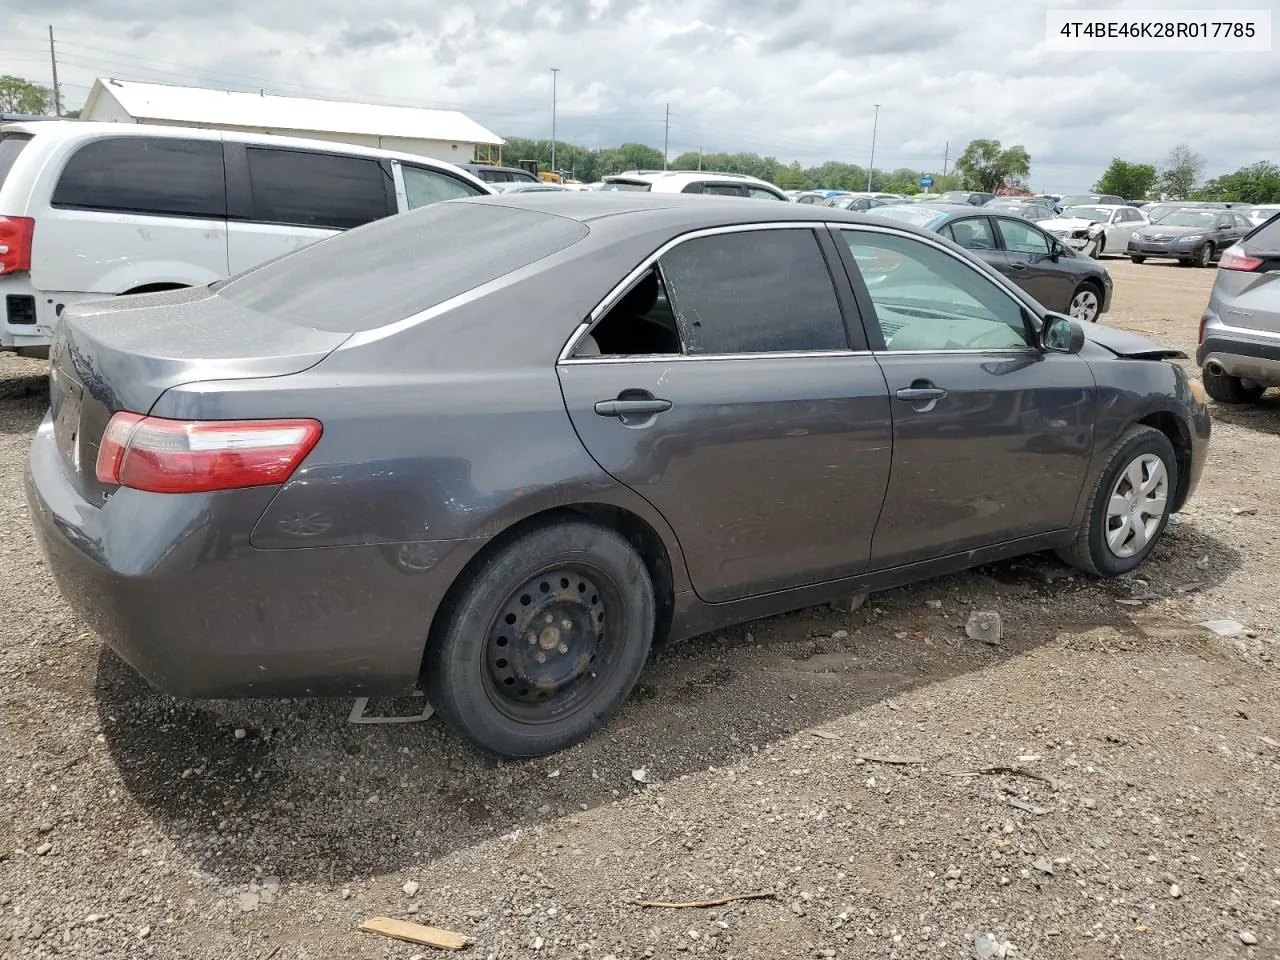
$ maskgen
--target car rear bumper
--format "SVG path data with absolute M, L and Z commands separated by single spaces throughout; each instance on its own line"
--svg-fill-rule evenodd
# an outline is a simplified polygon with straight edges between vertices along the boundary
M 484 540 L 442 541 L 420 544 L 259 550 L 247 543 L 252 522 L 274 494 L 273 488 L 208 495 L 162 495 L 121 489 L 101 507 L 85 500 L 76 489 L 57 450 L 48 417 L 38 430 L 27 461 L 26 491 L 37 538 L 63 597 L 118 655 L 161 691 L 178 696 L 207 697 L 406 694 L 416 688 L 431 619 L 450 583 Z
M 1209 326 L 1203 343 L 1196 349 L 1196 363 L 1202 368 L 1212 363 L 1218 366 L 1229 375 L 1252 380 L 1260 384 L 1271 386 L 1280 384 L 1280 339 L 1260 333 L 1255 334 L 1233 329 L 1214 328 Z

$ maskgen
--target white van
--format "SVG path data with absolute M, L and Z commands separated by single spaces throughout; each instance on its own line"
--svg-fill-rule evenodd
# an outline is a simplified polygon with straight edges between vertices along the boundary
M 191 128 L 66 121 L 3 124 L 0 134 L 0 350 L 45 357 L 54 326 L 64 306 L 80 300 L 209 284 L 348 228 L 437 201 L 494 192 L 478 178 L 450 164 L 418 156 L 329 142 Z

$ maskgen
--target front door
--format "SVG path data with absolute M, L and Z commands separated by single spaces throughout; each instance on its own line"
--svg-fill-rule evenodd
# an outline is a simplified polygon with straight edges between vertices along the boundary
M 669 251 L 611 307 L 558 370 L 568 411 L 585 447 L 604 470 L 645 498 L 667 519 L 679 540 L 695 591 L 706 601 L 725 601 L 856 574 L 867 566 L 875 522 L 884 498 L 891 455 L 890 405 L 883 375 L 870 352 L 852 349 L 823 246 L 841 270 L 833 245 L 804 224 L 798 228 L 729 228 L 691 237 Z
M 938 244 L 868 228 L 839 231 L 852 255 L 845 261 L 867 293 L 863 311 L 871 344 L 886 378 L 892 405 L 894 445 L 891 476 L 882 514 L 873 538 L 871 567 L 877 570 L 1015 539 L 1069 528 L 1093 447 L 1095 391 L 1089 366 L 1078 356 L 1045 353 L 1034 347 L 1026 308 L 1002 286 Z M 870 265 L 891 263 L 892 269 L 882 278 L 866 278 Z
M 1008 277 L 1048 309 L 1061 312 L 1068 309 L 1074 290 L 1075 276 L 1061 269 L 1053 253 L 1054 239 L 1035 225 L 1019 218 L 995 217 L 1009 261 Z

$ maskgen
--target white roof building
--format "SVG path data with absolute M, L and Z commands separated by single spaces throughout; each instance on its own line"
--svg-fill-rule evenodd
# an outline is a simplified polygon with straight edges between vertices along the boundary
M 398 151 L 456 163 L 473 162 L 478 146 L 483 151 L 504 145 L 504 140 L 460 112 L 407 107 L 267 95 L 98 78 L 92 87 L 80 116 L 81 120 L 125 122 L 211 128 L 333 141 Z

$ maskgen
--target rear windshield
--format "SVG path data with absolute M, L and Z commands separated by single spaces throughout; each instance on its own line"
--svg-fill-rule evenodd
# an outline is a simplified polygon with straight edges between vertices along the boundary
M 2 187 L 7 175 L 14 165 L 19 155 L 25 146 L 31 139 L 31 135 L 25 134 L 10 134 L 0 136 L 0 187 Z
M 404 319 L 569 247 L 587 235 L 588 229 L 580 222 L 548 214 L 482 202 L 452 200 L 394 216 L 333 237 L 214 285 L 220 296 L 249 309 L 282 317 L 322 331 L 349 333 L 370 330 Z
M 1242 242 L 1246 249 L 1254 253 L 1280 251 L 1280 217 L 1275 210 L 1271 210 L 1272 217 L 1259 226 L 1244 238 Z

